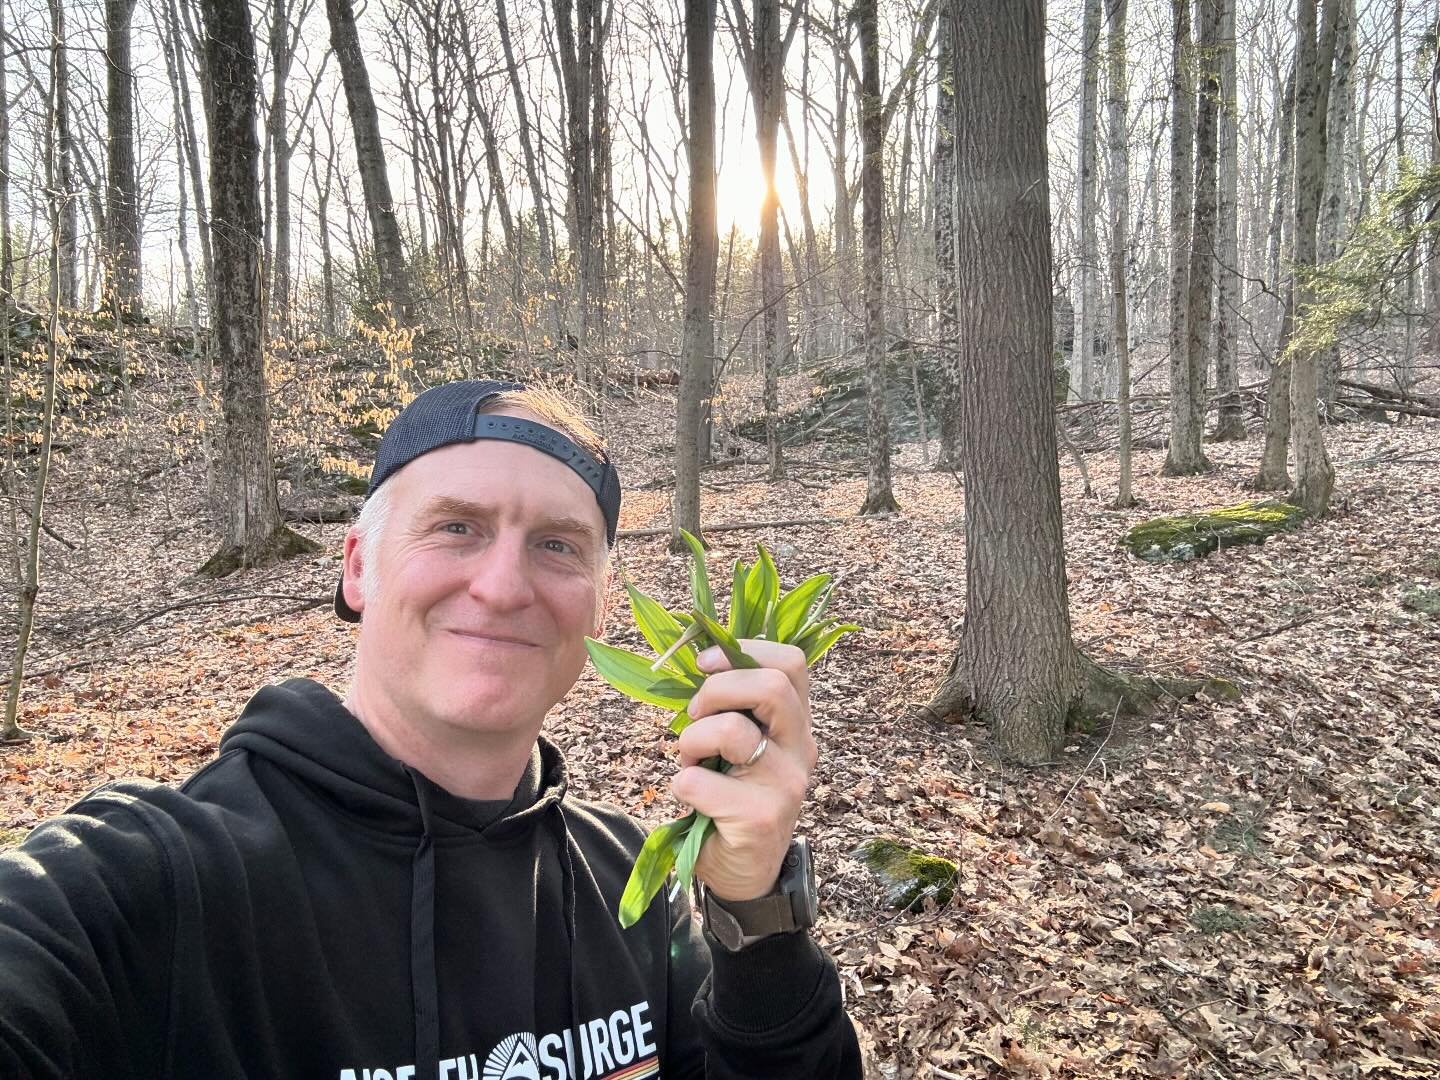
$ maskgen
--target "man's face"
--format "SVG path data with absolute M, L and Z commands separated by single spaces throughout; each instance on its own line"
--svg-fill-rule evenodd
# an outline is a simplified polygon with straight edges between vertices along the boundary
M 478 732 L 537 732 L 545 714 L 574 684 L 586 661 L 583 636 L 599 631 L 606 562 L 604 520 L 593 493 L 569 467 L 540 451 L 511 441 L 481 440 L 444 447 L 419 457 L 387 480 L 392 513 L 367 565 L 361 565 L 361 548 L 353 531 L 345 545 L 345 597 L 363 616 L 357 660 L 357 688 L 363 688 L 365 708 L 393 710 L 410 726 L 440 736 L 446 726 Z M 362 598 L 359 584 L 362 576 L 371 578 L 372 595 Z

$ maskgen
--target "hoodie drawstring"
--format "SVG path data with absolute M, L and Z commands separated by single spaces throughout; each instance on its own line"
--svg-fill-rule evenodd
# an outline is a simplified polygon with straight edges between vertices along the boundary
M 422 834 L 412 858 L 411 941 L 411 981 L 414 1010 L 416 1080 L 438 1080 L 439 1046 L 439 1011 L 435 948 L 435 868 L 434 845 L 431 833 L 432 813 L 426 785 L 413 770 L 406 769 L 414 784 L 422 825 Z
M 547 817 L 553 826 L 562 871 L 563 913 L 567 938 L 567 956 L 566 971 L 570 1017 L 569 1028 L 578 1032 L 581 1022 L 578 994 L 578 980 L 576 976 L 576 894 L 574 862 L 571 855 L 569 833 L 562 802 L 557 800 L 552 804 L 555 812 L 554 817 Z

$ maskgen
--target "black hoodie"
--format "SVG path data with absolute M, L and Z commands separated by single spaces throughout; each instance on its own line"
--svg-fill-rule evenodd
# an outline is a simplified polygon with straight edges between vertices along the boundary
M 669 905 L 660 897 L 636 926 L 621 931 L 614 911 L 644 831 L 621 811 L 568 798 L 562 756 L 542 738 L 509 804 L 457 798 L 388 755 L 328 690 L 302 679 L 259 692 L 222 740 L 220 755 L 179 789 L 130 780 L 100 788 L 0 859 L 0 1077 L 311 1077 L 326 1080 L 641 1080 L 648 1077 L 860 1077 L 859 1055 L 833 967 L 805 934 L 780 935 L 734 955 L 708 949 L 683 897 Z

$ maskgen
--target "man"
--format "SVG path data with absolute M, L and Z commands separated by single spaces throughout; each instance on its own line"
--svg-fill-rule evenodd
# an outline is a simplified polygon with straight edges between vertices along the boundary
M 560 753 L 539 734 L 545 714 L 572 686 L 585 663 L 584 635 L 599 631 L 619 505 L 619 477 L 584 422 L 560 400 L 516 385 L 484 381 L 446 384 L 423 393 L 392 422 L 380 445 L 364 510 L 346 539 L 336 613 L 360 624 L 353 682 L 344 704 L 321 685 L 300 678 L 260 690 L 222 740 L 219 757 L 177 790 L 138 781 L 104 786 L 0 860 L 0 1077 L 313 1077 L 334 1080 L 639 1080 L 646 1077 L 860 1077 L 858 1050 L 833 968 L 805 933 L 814 911 L 805 850 L 790 839 L 814 761 L 804 657 L 788 645 L 746 642 L 761 668 L 734 672 L 719 655 L 701 655 L 710 677 L 692 703 L 673 792 L 718 825 L 698 861 L 707 929 L 696 930 L 687 898 L 660 894 L 637 925 L 621 931 L 615 909 L 644 832 L 622 812 L 569 798 Z M 696 764 L 717 753 L 737 766 L 724 776 Z

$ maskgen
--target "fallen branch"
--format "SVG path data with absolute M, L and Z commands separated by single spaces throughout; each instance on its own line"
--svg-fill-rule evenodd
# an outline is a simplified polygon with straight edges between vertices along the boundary
M 866 515 L 863 519 L 858 515 L 749 522 L 720 523 L 703 526 L 703 533 L 834 524 L 839 524 L 861 520 L 874 520 L 894 516 L 896 512 L 886 512 L 881 514 Z M 617 531 L 617 538 L 639 538 L 671 534 L 672 528 L 668 526 Z

